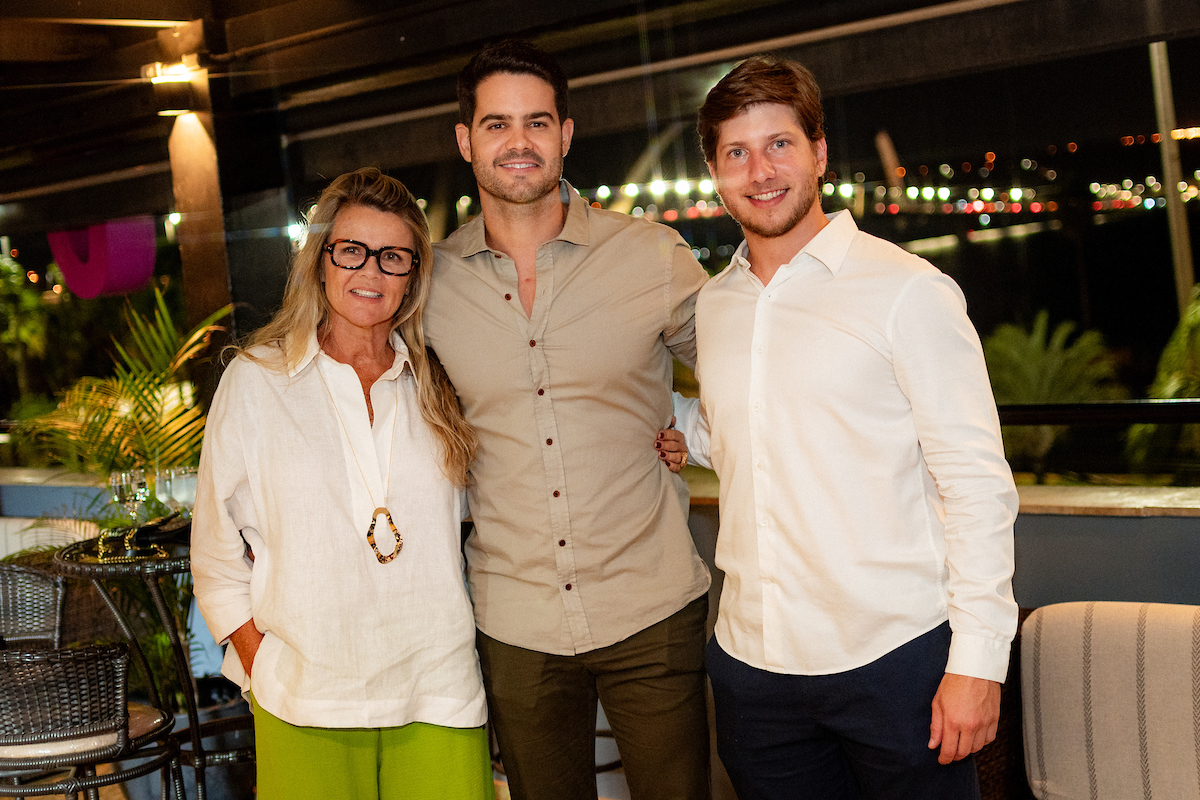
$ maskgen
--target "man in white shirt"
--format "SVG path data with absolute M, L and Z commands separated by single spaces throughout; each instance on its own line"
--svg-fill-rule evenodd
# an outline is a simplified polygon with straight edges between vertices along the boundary
M 820 92 L 810 72 L 795 62 L 758 56 L 742 63 L 713 88 L 699 114 L 699 130 L 706 161 L 728 212 L 742 225 L 746 239 L 726 270 L 702 288 L 696 310 L 700 405 L 679 411 L 690 449 L 702 464 L 709 457 L 720 478 L 721 526 L 715 563 L 726 573 L 717 628 L 706 658 L 716 700 L 718 750 L 741 798 L 978 798 L 973 753 L 994 738 L 1017 612 L 1011 589 L 1016 491 L 1003 454 L 999 425 L 979 342 L 957 285 L 925 261 L 858 230 L 849 211 L 825 217 L 817 189 L 827 165 Z

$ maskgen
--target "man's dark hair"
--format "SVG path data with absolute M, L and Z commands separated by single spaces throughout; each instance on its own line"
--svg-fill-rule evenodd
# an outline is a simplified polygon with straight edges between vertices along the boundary
M 487 45 L 475 55 L 459 74 L 457 84 L 457 94 L 460 110 L 460 121 L 469 128 L 472 124 L 476 106 L 476 95 L 478 84 L 495 73 L 528 74 L 544 80 L 553 88 L 556 108 L 560 124 L 568 118 L 567 90 L 567 79 L 556 59 L 547 52 L 523 39 L 507 39 Z
M 698 114 L 698 131 L 705 160 L 711 163 L 715 158 L 721 123 L 733 118 L 750 106 L 759 103 L 778 103 L 790 106 L 809 139 L 815 142 L 824 137 L 823 114 L 820 89 L 812 73 L 798 62 L 771 55 L 762 55 L 749 58 L 738 65 L 711 89 Z

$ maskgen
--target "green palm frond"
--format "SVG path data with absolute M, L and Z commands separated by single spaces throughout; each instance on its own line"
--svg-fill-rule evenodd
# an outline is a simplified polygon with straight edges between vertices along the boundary
M 198 405 L 186 373 L 187 365 L 203 353 L 210 333 L 218 329 L 217 322 L 229 313 L 229 308 L 220 309 L 185 335 L 175 326 L 161 292 L 156 291 L 156 308 L 152 317 L 143 316 L 128 306 L 126 312 L 131 344 L 128 348 L 114 340 L 116 355 L 115 376 L 107 379 L 84 377 L 66 391 L 54 412 L 21 423 L 16 432 L 68 466 L 99 474 L 140 465 L 152 469 L 197 463 L 203 436 L 206 411 Z
M 1116 366 L 1099 332 L 1086 331 L 1071 339 L 1076 327 L 1071 321 L 1060 322 L 1051 332 L 1048 311 L 1042 310 L 1036 316 L 1029 330 L 1014 324 L 999 325 L 983 342 L 984 354 L 996 402 L 1000 404 L 1029 404 L 1072 403 L 1111 399 L 1123 395 L 1123 390 L 1116 383 Z M 1060 426 L 1008 426 L 1004 431 L 1006 455 L 1012 460 L 1027 459 L 1040 478 L 1044 469 L 1044 459 L 1055 441 L 1066 428 Z
M 1038 313 L 1030 330 L 1011 324 L 1000 325 L 984 342 L 985 357 L 996 401 L 1001 404 L 1073 403 L 1103 399 L 1112 394 L 1107 385 L 1116 379 L 1116 368 L 1100 334 L 1095 331 L 1084 331 L 1067 346 L 1076 325 L 1071 321 L 1062 321 L 1049 333 L 1049 313 L 1044 310 Z
M 1151 385 L 1148 393 L 1151 398 L 1177 398 L 1200 397 L 1200 285 L 1193 288 L 1192 299 L 1160 356 L 1155 379 Z M 1144 464 L 1152 459 L 1164 459 L 1175 467 L 1177 482 L 1194 483 L 1197 478 L 1198 466 L 1195 462 L 1200 455 L 1200 425 L 1171 425 L 1139 424 L 1131 427 L 1127 436 L 1127 453 L 1135 463 Z

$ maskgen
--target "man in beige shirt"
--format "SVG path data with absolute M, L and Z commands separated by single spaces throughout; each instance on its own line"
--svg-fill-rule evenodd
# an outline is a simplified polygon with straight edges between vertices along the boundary
M 663 225 L 592 208 L 560 178 L 574 128 L 566 108 L 566 79 L 554 59 L 526 42 L 505 42 L 484 48 L 459 75 L 461 122 L 456 128 L 459 149 L 476 174 L 483 213 L 437 246 L 425 332 L 457 388 L 467 417 L 481 435 L 468 496 L 476 529 L 466 544 L 469 584 L 475 606 L 479 649 L 494 726 L 514 799 L 594 800 L 594 735 L 597 697 L 606 710 L 634 800 L 708 797 L 708 740 L 702 665 L 709 575 L 688 534 L 686 487 L 650 445 L 671 419 L 671 354 L 694 363 L 694 296 L 707 277 L 679 235 Z

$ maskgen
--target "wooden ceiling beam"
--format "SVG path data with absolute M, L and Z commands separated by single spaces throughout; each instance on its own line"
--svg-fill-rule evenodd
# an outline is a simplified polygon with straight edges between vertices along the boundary
M 176 22 L 201 18 L 210 12 L 211 3 L 205 0 L 111 0 L 40 0 L 36 3 L 0 3 L 0 20 L 14 20 L 21 19 L 85 25 L 128 26 L 139 27 L 168 27 Z

